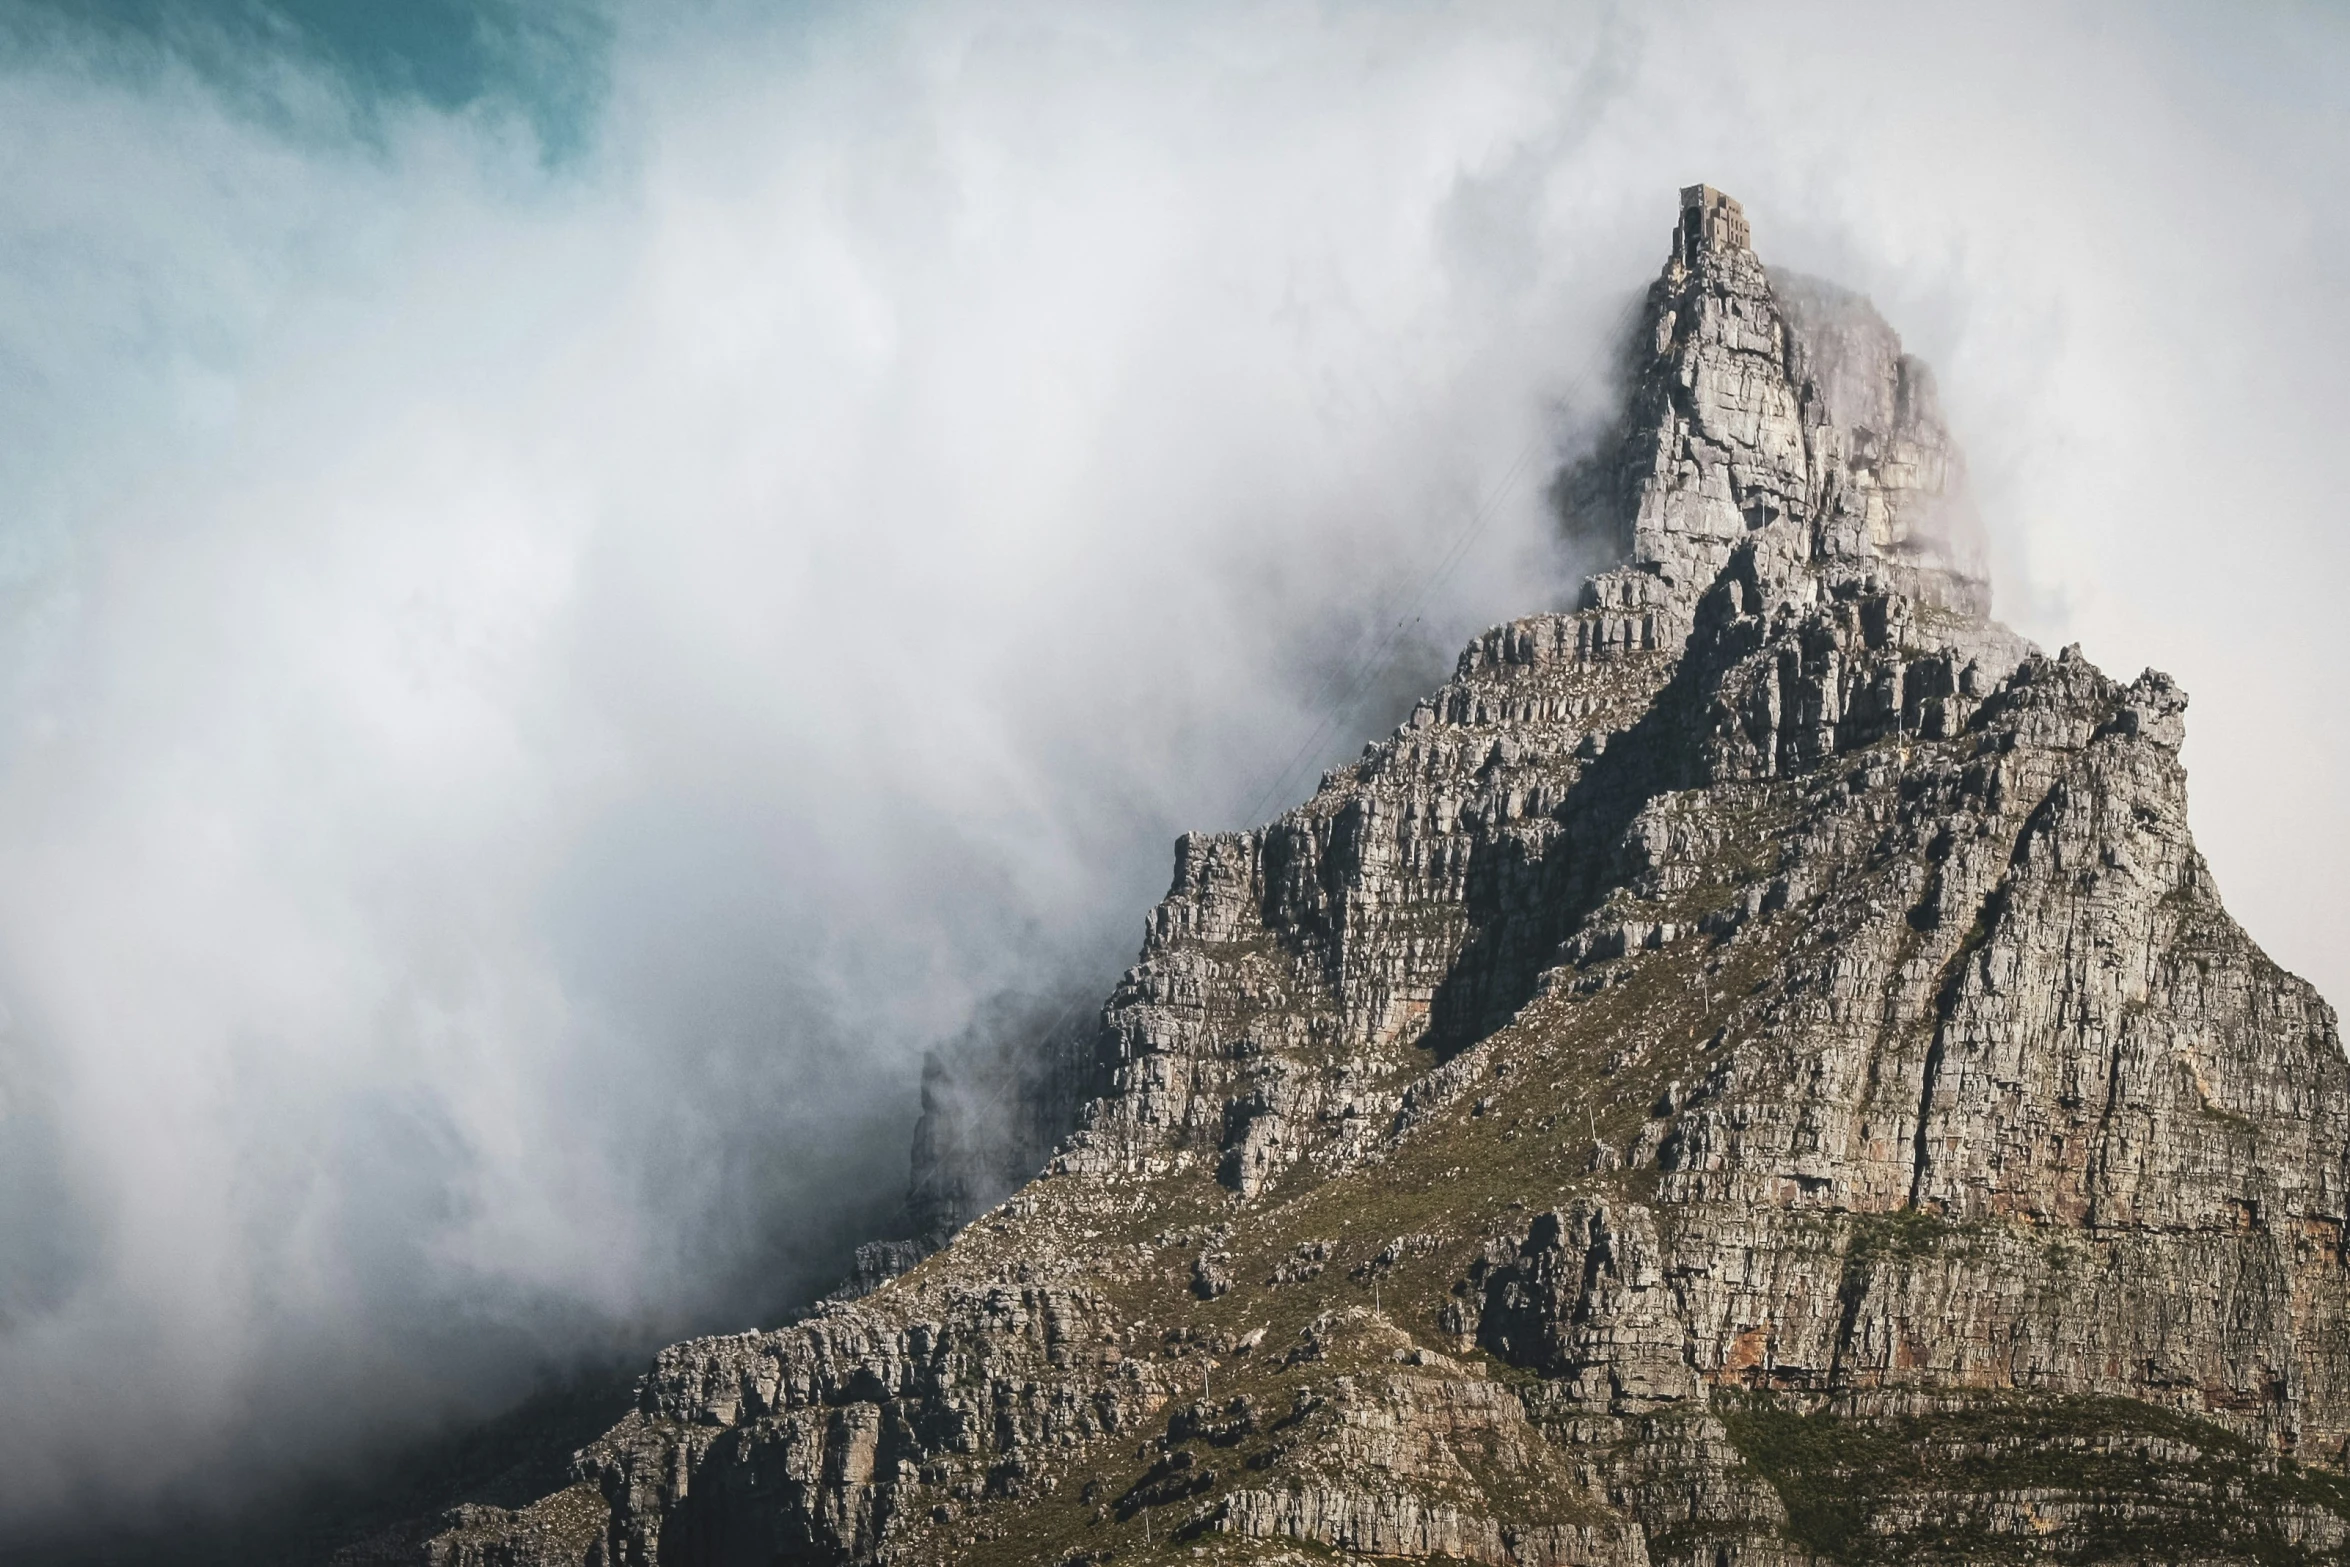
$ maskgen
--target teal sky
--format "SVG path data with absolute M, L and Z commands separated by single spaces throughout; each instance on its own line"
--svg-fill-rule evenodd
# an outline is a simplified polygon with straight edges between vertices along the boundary
M 285 66 L 335 84 L 354 130 L 365 135 L 385 108 L 417 103 L 444 112 L 481 111 L 525 119 L 551 159 L 560 159 L 585 145 L 605 90 L 613 31 L 610 7 L 598 0 L 124 0 L 25 0 L 0 39 L 5 50 L 95 52 L 115 69 L 134 71 L 173 59 L 196 71 L 250 111 L 271 120 L 293 117 L 285 92 Z
M 0 1554 L 36 1514 L 202 1504 L 515 1395 L 565 1355 L 760 1322 L 791 1289 L 827 1287 L 899 1193 L 923 1053 L 991 994 L 1121 969 L 1182 831 L 1240 827 L 1398 717 L 1481 627 L 1567 600 L 1580 579 L 1540 501 L 1543 476 L 1613 414 L 1611 325 L 1661 266 L 1680 187 L 1704 179 L 1743 200 L 1764 260 L 1862 289 L 1934 371 L 1992 534 L 2002 617 L 2121 676 L 2152 663 L 2186 684 L 2197 835 L 2235 914 L 2281 963 L 2350 999 L 2340 608 L 2350 531 L 2335 455 L 2350 412 L 2350 4 L 1978 0 L 1947 8 L 1778 0 L 0 0 L 0 1409 Z M 1429 604 L 1392 688 L 1334 716 L 1332 683 L 1414 603 Z

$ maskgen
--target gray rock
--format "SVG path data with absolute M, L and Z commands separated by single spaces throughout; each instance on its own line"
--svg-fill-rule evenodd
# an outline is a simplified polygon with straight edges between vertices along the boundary
M 2187 828 L 2181 692 L 2159 673 L 2115 682 L 2071 649 L 2050 659 L 1990 620 L 1958 462 L 1924 373 L 1864 301 L 1762 268 L 1735 202 L 1692 187 L 1644 319 L 1616 443 L 1559 486 L 1569 525 L 1608 555 L 1576 607 L 1488 630 L 1405 723 L 1268 827 L 1184 838 L 1138 959 L 1082 1033 L 1084 1103 L 1041 1176 L 968 1224 L 932 1262 L 785 1330 L 679 1344 L 659 1356 L 631 1418 L 581 1454 L 563 1525 L 477 1508 L 431 1546 L 449 1562 L 1068 1561 L 1177 1548 L 1257 1561 L 1279 1548 L 1506 1563 L 1766 1563 L 1917 1556 L 2226 1561 L 2329 1560 L 2350 1536 L 2350 1085 L 2333 1012 L 2228 918 Z

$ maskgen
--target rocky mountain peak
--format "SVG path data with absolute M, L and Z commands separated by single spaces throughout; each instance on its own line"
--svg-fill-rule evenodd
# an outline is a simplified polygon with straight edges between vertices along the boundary
M 1623 365 L 1628 392 L 1622 419 L 1594 453 L 1563 478 L 1559 493 L 1568 528 L 1608 569 L 1594 576 L 1590 601 L 1655 604 L 1676 633 L 1684 627 L 1695 596 L 1715 580 L 1740 542 L 1755 537 L 1772 551 L 1844 573 L 1896 574 L 1911 595 L 1976 617 L 1988 614 L 1989 596 L 1978 526 L 1965 498 L 1963 467 L 1942 420 L 1931 377 L 1864 298 L 1818 280 L 1767 270 L 1751 248 L 1748 225 L 1736 200 L 1702 184 L 1685 190 L 1668 260 L 1648 295 Z
M 2158 672 L 2114 680 L 2071 647 L 2051 658 L 1991 620 L 1956 455 L 1925 374 L 1865 300 L 1760 265 L 1735 201 L 1696 186 L 1626 356 L 1624 416 L 1557 487 L 1563 521 L 1599 566 L 1576 603 L 1488 629 L 1403 723 L 1271 824 L 1183 838 L 1136 961 L 1081 1030 L 1039 1025 L 1036 1103 L 1070 1106 L 1050 1139 L 1036 1113 L 1007 1122 L 1042 1168 L 944 1245 L 874 1255 L 866 1292 L 781 1329 L 680 1343 L 660 1355 L 629 1418 L 575 1457 L 573 1486 L 523 1509 L 464 1508 L 416 1550 L 438 1567 L 813 1562 L 1286 1562 L 1364 1556 L 1538 1567 L 1763 1567 L 1907 1560 L 2341 1562 L 2350 1552 L 2350 1088 L 2334 1012 L 2230 919 L 2187 828 L 2183 692 Z M 971 1139 L 935 1123 L 922 1144 L 939 1170 Z
M 1684 188 L 1680 194 L 1680 218 L 1675 230 L 1668 269 L 1696 272 L 1710 266 L 1732 269 L 1752 256 L 1749 227 L 1739 203 L 1727 194 L 1704 184 Z

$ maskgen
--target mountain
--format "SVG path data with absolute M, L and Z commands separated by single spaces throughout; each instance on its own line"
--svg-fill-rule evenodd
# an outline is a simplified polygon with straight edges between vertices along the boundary
M 625 1419 L 575 1456 L 572 1485 L 523 1508 L 460 1508 L 420 1552 L 439 1567 L 541 1564 L 1320 1562 L 1351 1556 L 1620 1567 L 1916 1560 L 2311 1562 L 2350 1558 L 2349 1076 L 2331 1009 L 2232 922 L 2189 835 L 2180 747 L 2186 696 L 2163 674 L 2113 680 L 2070 648 L 2050 658 L 1991 620 L 1977 528 L 1930 376 L 1863 299 L 1760 264 L 1737 202 L 1691 188 L 1626 362 L 1627 406 L 1609 439 L 1555 487 L 1565 526 L 1608 559 L 1575 606 L 1486 631 L 1404 723 L 1268 827 L 1184 838 L 1140 955 L 1086 1030 L 1052 1028 L 1002 1123 L 1050 1161 L 986 1213 L 975 1119 L 941 1091 L 924 1137 L 926 1224 L 959 1232 L 870 1257 L 866 1292 L 778 1330 L 682 1343 L 661 1353 Z

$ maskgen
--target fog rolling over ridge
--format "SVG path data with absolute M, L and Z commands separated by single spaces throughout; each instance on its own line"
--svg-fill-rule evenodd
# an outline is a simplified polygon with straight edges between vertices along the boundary
M 2195 826 L 2232 907 L 2268 950 L 2336 997 L 2350 992 L 2342 726 L 2316 722 L 2345 669 L 2331 607 L 2350 560 L 2329 454 L 2349 405 L 2343 26 L 2328 14 L 1986 8 L 1937 24 L 1827 7 L 881 8 L 505 11 L 365 33 L 312 9 L 18 6 L 0 32 L 0 1381 L 0 1534 L 236 1503 L 365 1448 L 505 1403 L 553 1368 L 770 1316 L 827 1282 L 900 1201 L 921 1056 L 1002 994 L 1096 987 L 1127 958 L 1177 832 L 1279 809 L 1382 726 L 1476 628 L 1558 600 L 1578 574 L 1542 497 L 1611 406 L 1604 348 L 1696 179 L 1737 192 L 1780 263 L 1861 286 L 1936 374 L 1971 471 L 2005 618 L 2121 671 L 2155 663 L 2192 690 Z

